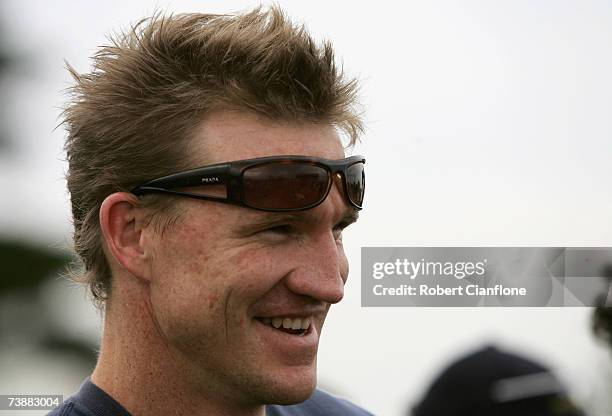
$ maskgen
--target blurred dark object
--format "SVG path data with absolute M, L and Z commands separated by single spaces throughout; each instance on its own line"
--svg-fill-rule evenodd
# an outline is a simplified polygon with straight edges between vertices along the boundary
M 548 369 L 541 365 L 520 356 L 501 351 L 494 347 L 490 346 L 453 362 L 434 382 L 423 399 L 413 410 L 413 416 L 575 416 L 583 416 L 583 413 L 574 406 L 560 382 Z
M 0 294 L 14 289 L 31 288 L 37 286 L 52 274 L 56 274 L 64 268 L 71 259 L 67 254 L 59 253 L 48 249 L 32 246 L 22 242 L 0 240 L 0 263 L 2 266 L 2 277 L 0 280 Z
M 609 287 L 608 293 L 602 294 L 601 298 L 598 304 L 603 305 L 596 308 L 594 314 L 593 325 L 593 329 L 596 335 L 608 343 L 612 349 L 612 307 L 609 306 L 612 301 L 609 297 L 611 291 Z M 604 269 L 603 276 L 609 279 L 612 285 L 612 264 L 608 264 Z
M 73 357 L 78 359 L 85 363 L 93 370 L 94 367 L 97 360 L 97 344 L 93 345 L 82 340 L 64 335 L 65 334 L 59 335 L 55 333 L 48 333 L 41 341 L 40 345 L 48 351 L 58 352 L 60 353 L 69 354 Z
M 14 346 L 33 348 L 41 348 L 48 352 L 67 354 L 81 361 L 83 366 L 92 368 L 96 360 L 96 341 L 83 338 L 78 334 L 64 328 L 62 322 L 58 322 L 54 313 L 49 308 L 57 305 L 43 300 L 49 294 L 43 289 L 50 279 L 60 279 L 68 264 L 73 258 L 67 253 L 32 245 L 22 241 L 8 241 L 0 239 L 0 263 L 2 267 L 0 282 L 0 352 L 3 347 Z

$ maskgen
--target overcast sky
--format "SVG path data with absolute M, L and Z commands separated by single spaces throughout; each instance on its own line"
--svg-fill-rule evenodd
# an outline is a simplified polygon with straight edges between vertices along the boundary
M 351 262 L 351 278 L 344 303 L 332 309 L 323 337 L 320 355 L 320 380 L 382 415 L 396 414 L 421 392 L 423 385 L 448 358 L 490 340 L 531 353 L 552 365 L 580 390 L 580 381 L 588 381 L 602 352 L 588 333 L 588 309 L 371 309 L 359 307 L 359 251 L 364 246 L 612 246 L 612 229 L 609 218 L 612 211 L 612 78 L 612 4 L 607 1 L 516 1 L 327 2 L 278 2 L 294 19 L 305 22 L 315 36 L 332 40 L 347 72 L 362 80 L 362 95 L 368 129 L 356 152 L 367 156 L 367 202 L 359 224 L 346 233 L 346 246 Z M 250 1 L 103 1 L 6 1 L 2 2 L 5 47 L 20 60 L 13 68 L 11 83 L 2 87 L 11 105 L 4 109 L 15 148 L 0 155 L 0 232 L 46 245 L 65 246 L 70 240 L 68 195 L 65 190 L 62 144 L 65 130 L 55 128 L 64 98 L 60 92 L 71 84 L 62 60 L 66 59 L 81 72 L 89 71 L 89 58 L 111 30 L 124 27 L 158 8 L 167 11 L 230 12 L 258 4 Z

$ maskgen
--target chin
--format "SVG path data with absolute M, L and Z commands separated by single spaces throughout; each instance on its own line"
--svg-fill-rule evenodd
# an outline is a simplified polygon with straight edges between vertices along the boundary
M 300 403 L 308 399 L 313 393 L 316 387 L 316 375 L 314 371 L 305 373 L 300 371 L 294 370 L 293 374 L 275 377 L 270 381 L 264 385 L 259 385 L 259 392 L 251 392 L 258 397 L 259 403 L 267 404 L 290 405 Z
M 269 399 L 265 401 L 268 404 L 289 405 L 301 403 L 309 398 L 313 393 L 316 387 L 316 378 L 311 382 L 301 382 L 298 384 L 294 384 L 290 386 L 283 386 L 271 393 Z

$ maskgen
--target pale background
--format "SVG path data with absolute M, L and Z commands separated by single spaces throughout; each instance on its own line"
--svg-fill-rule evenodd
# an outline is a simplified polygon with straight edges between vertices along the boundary
M 357 152 L 367 156 L 368 181 L 366 206 L 359 224 L 346 233 L 345 244 L 351 263 L 351 274 L 344 303 L 332 308 L 324 331 L 319 356 L 319 384 L 381 415 L 399 415 L 418 399 L 432 377 L 454 357 L 490 342 L 527 354 L 551 366 L 569 384 L 576 399 L 596 415 L 612 414 L 612 406 L 603 397 L 612 382 L 611 355 L 590 335 L 590 308 L 458 309 L 360 308 L 359 259 L 361 246 L 612 246 L 612 228 L 608 217 L 612 211 L 612 141 L 612 4 L 606 1 L 519 1 L 431 1 L 389 2 L 279 1 L 280 5 L 296 20 L 305 22 L 315 37 L 331 39 L 349 74 L 360 77 L 368 130 Z M 2 85 L 9 132 L 18 149 L 0 156 L 0 234 L 59 249 L 69 246 L 71 227 L 64 179 L 63 128 L 54 129 L 64 98 L 60 91 L 70 85 L 63 58 L 82 72 L 89 71 L 88 59 L 109 32 L 149 15 L 157 8 L 168 11 L 231 12 L 259 4 L 251 1 L 1 1 L 4 46 L 22 60 L 8 85 Z M 44 352 L 26 341 L 0 346 L 0 393 L 72 393 L 90 369 L 67 355 Z M 79 291 L 56 280 L 40 290 L 46 316 L 75 336 L 96 340 L 100 320 Z

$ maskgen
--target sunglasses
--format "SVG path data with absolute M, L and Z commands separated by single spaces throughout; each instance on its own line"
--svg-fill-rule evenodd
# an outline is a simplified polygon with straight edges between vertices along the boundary
M 321 204 L 330 192 L 334 179 L 341 180 L 345 197 L 351 206 L 358 210 L 362 208 L 365 187 L 364 160 L 363 156 L 354 156 L 338 160 L 332 160 L 303 156 L 273 156 L 215 164 L 169 175 L 149 181 L 134 188 L 130 191 L 137 196 L 152 193 L 162 193 L 227 203 L 259 210 L 277 212 L 306 210 Z

